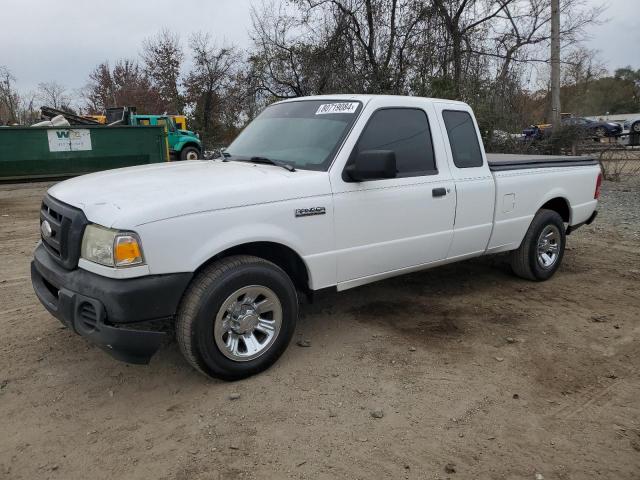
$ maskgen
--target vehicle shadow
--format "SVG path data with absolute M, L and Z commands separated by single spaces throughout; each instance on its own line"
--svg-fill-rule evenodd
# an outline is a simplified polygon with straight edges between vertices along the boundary
M 522 280 L 512 275 L 506 255 L 496 255 L 469 260 L 393 278 L 338 293 L 330 290 L 319 292 L 314 296 L 313 303 L 303 305 L 301 322 L 298 328 L 304 333 L 317 331 L 330 316 L 344 317 L 343 321 L 355 321 L 364 327 L 385 329 L 394 335 L 402 335 L 425 341 L 448 339 L 455 340 L 466 333 L 465 320 L 479 319 L 494 324 L 514 325 L 523 319 L 523 315 L 511 313 L 507 315 L 491 303 L 502 295 L 522 296 L 530 289 L 536 287 L 534 283 Z

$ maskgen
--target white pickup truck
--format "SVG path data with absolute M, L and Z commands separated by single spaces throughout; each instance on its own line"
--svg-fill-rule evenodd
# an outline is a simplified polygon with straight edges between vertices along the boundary
M 190 364 L 204 374 L 225 379 L 238 379 L 260 372 L 275 362 L 291 340 L 298 315 L 299 295 L 330 287 L 343 290 L 401 274 L 487 254 L 509 251 L 514 273 L 533 282 L 549 279 L 561 265 L 567 233 L 595 218 L 601 180 L 600 169 L 595 160 L 583 157 L 486 155 L 471 108 L 463 102 L 400 96 L 335 95 L 300 98 L 272 104 L 250 123 L 219 159 L 161 164 L 119 169 L 78 177 L 53 186 L 43 200 L 40 216 L 41 242 L 36 249 L 32 266 L 33 289 L 46 308 L 66 325 L 123 361 L 146 364 L 173 325 L 180 349 Z

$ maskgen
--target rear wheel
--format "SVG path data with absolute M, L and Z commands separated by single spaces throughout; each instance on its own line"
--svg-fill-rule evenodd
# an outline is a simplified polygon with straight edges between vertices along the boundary
M 639 121 L 637 122 L 636 122 L 632 125 L 631 130 L 635 133 L 640 133 L 640 121 Z
M 225 258 L 206 267 L 195 279 L 185 295 L 176 319 L 176 337 L 180 348 L 187 361 L 195 368 L 206 375 L 227 380 L 237 380 L 260 372 L 272 365 L 282 354 L 292 338 L 298 314 L 298 301 L 295 288 L 291 280 L 284 271 L 274 264 L 258 257 L 242 255 Z
M 180 159 L 183 160 L 196 160 L 201 158 L 201 154 L 200 150 L 194 147 L 184 147 L 180 153 Z
M 603 127 L 598 127 L 597 129 L 596 127 L 595 133 L 596 137 L 600 137 L 599 138 L 607 136 L 606 135 L 606 129 Z
M 515 274 L 523 278 L 535 281 L 543 281 L 548 279 L 556 272 L 560 265 L 563 257 L 566 239 L 564 223 L 559 214 L 551 210 L 541 209 L 535 216 L 519 248 L 511 253 L 511 265 Z

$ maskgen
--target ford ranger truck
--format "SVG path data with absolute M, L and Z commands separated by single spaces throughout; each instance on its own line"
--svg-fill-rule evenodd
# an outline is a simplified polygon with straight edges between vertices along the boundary
M 270 105 L 242 131 L 219 159 L 138 166 L 90 174 L 56 184 L 47 191 L 40 213 L 41 241 L 35 251 L 31 270 L 34 289 L 42 304 L 66 326 L 121 360 L 147 364 L 169 330 L 174 332 L 180 349 L 191 366 L 208 376 L 231 380 L 246 377 L 266 369 L 280 357 L 292 338 L 298 316 L 299 295 L 330 287 L 341 291 L 394 276 L 489 254 L 509 252 L 514 274 L 530 281 L 548 281 L 561 266 L 568 234 L 594 220 L 602 176 L 597 162 L 588 157 L 486 155 L 471 107 L 462 102 L 414 97 L 357 95 L 334 95 L 292 99 Z

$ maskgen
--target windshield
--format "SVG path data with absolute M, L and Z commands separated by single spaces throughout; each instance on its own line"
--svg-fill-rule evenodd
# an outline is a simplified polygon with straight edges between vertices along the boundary
M 176 129 L 175 125 L 173 121 L 170 117 L 159 117 L 157 120 L 157 124 L 160 125 L 167 125 L 169 131 L 175 131 Z
M 313 170 L 327 170 L 336 152 L 360 111 L 361 102 L 344 102 L 328 100 L 303 100 L 272 105 L 268 107 L 255 119 L 251 122 L 226 150 L 231 158 L 250 159 L 256 157 L 263 157 L 291 165 L 295 168 Z

